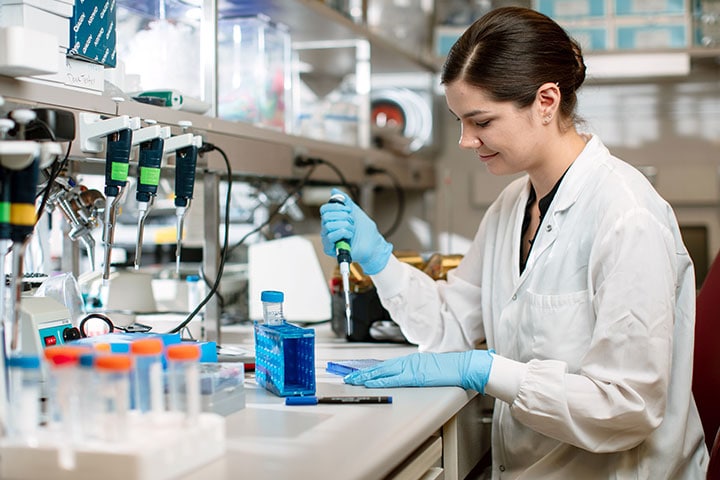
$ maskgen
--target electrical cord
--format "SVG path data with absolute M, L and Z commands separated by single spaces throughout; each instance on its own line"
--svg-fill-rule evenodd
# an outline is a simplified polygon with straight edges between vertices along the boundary
M 222 156 L 226 166 L 228 185 L 226 197 L 226 204 L 224 220 L 225 229 L 224 233 L 223 246 L 221 250 L 221 256 L 215 280 L 209 292 L 193 311 L 179 324 L 167 333 L 177 333 L 183 330 L 208 302 L 217 293 L 223 273 L 228 253 L 230 217 L 230 208 L 232 185 L 232 169 L 227 155 L 221 148 L 209 143 L 204 143 L 199 150 L 200 154 L 215 150 Z
M 299 167 L 325 165 L 335 172 L 339 179 L 342 185 L 349 193 L 353 201 L 357 202 L 359 197 L 359 192 L 358 187 L 348 182 L 344 175 L 337 166 L 330 162 L 318 157 L 305 157 L 297 156 L 295 159 L 295 165 Z
M 392 236 L 396 232 L 400 225 L 404 215 L 405 205 L 405 193 L 401 186 L 397 177 L 389 171 L 385 169 L 370 166 L 366 168 L 365 174 L 370 175 L 382 174 L 387 176 L 391 180 L 397 197 L 398 207 L 395 219 L 393 223 L 383 235 L 383 236 L 388 237 Z
M 299 192 L 307 183 L 310 177 L 316 168 L 317 164 L 309 164 L 311 167 L 300 181 L 273 210 L 268 216 L 268 218 L 258 226 L 246 234 L 234 245 L 229 250 L 228 254 L 239 247 L 251 236 L 259 232 L 270 223 L 283 207 L 287 201 Z
M 38 124 L 45 131 L 49 134 L 50 141 L 57 142 L 55 133 L 51 127 L 44 121 L 38 118 L 34 118 L 26 127 L 25 130 L 26 134 L 34 129 Z
M 37 193 L 36 198 L 40 197 L 42 194 L 42 198 L 36 217 L 36 223 L 45 211 L 52 187 L 55 181 L 66 167 L 68 163 L 72 145 L 72 141 L 69 141 L 67 149 L 64 158 L 59 162 L 56 160 L 49 168 L 49 173 L 45 186 Z

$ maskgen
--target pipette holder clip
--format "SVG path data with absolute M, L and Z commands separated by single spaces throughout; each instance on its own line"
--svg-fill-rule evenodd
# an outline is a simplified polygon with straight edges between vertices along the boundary
M 104 137 L 112 133 L 126 129 L 135 130 L 139 129 L 141 125 L 141 121 L 139 117 L 130 117 L 126 115 L 110 118 L 103 118 L 98 114 L 86 112 L 80 112 L 79 117 L 79 127 L 80 147 L 83 152 L 97 153 L 103 151 Z
M 316 390 L 314 345 L 315 341 L 315 329 L 302 328 L 286 322 L 277 325 L 255 324 L 256 381 L 259 385 L 277 395 L 282 396 L 314 395 Z

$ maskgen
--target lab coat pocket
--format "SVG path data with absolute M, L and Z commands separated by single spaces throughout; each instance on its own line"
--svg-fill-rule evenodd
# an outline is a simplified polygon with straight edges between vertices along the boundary
M 587 290 L 565 294 L 552 295 L 527 292 L 526 317 L 531 323 L 532 339 L 532 354 L 534 358 L 543 359 L 554 359 L 566 362 L 570 371 L 578 371 L 582 358 L 589 348 L 595 321 L 591 303 Z

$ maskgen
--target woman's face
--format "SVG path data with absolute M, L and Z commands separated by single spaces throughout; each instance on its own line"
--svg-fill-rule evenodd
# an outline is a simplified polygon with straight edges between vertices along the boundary
M 446 86 L 445 92 L 447 104 L 451 112 L 461 124 L 460 147 L 474 150 L 481 162 L 485 164 L 490 172 L 497 175 L 514 174 L 539 167 L 542 156 L 543 136 L 542 120 L 539 114 L 534 113 L 534 104 L 527 108 L 519 109 L 511 102 L 499 102 L 491 100 L 482 89 L 469 85 L 460 79 Z

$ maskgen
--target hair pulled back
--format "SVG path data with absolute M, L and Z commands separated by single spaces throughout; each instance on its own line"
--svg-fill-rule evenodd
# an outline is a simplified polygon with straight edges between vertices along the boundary
M 586 69 L 579 44 L 574 40 L 555 22 L 545 15 L 531 9 L 519 7 L 501 7 L 493 10 L 474 22 L 452 46 L 442 69 L 441 84 L 448 85 L 459 80 L 482 89 L 496 101 L 512 101 L 520 108 L 531 105 L 540 86 L 546 82 L 557 83 L 562 95 L 560 111 L 563 118 L 575 120 L 575 112 L 577 101 L 576 92 L 584 82 Z

